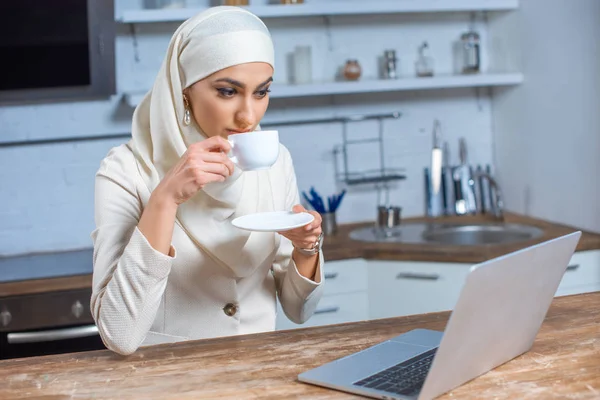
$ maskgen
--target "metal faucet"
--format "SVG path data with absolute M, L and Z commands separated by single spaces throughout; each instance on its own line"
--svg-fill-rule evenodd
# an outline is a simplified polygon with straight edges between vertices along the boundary
M 496 219 L 503 221 L 504 219 L 504 206 L 503 197 L 498 182 L 489 174 L 482 171 L 478 171 L 473 173 L 473 179 L 480 177 L 486 178 L 491 186 L 495 189 L 496 198 L 495 204 L 492 205 L 493 209 L 493 213 Z

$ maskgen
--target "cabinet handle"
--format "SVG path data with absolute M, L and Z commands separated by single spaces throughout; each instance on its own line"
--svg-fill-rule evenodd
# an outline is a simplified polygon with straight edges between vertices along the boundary
M 338 275 L 338 273 L 336 272 L 332 272 L 330 273 L 325 273 L 324 276 L 325 279 L 333 279 L 337 277 Z
M 396 279 L 408 279 L 429 280 L 438 280 L 440 275 L 436 274 L 424 274 L 418 273 L 404 272 L 400 272 L 396 277 Z
M 315 310 L 314 314 L 315 314 L 334 313 L 338 311 L 339 311 L 339 306 L 331 306 L 333 307 L 328 307 L 320 309 Z
M 577 269 L 581 266 L 578 264 L 572 264 L 574 265 L 570 265 L 565 269 L 568 271 L 578 270 Z
M 98 329 L 95 324 L 77 327 L 42 331 L 28 332 L 8 333 L 7 338 L 8 343 L 15 344 L 33 343 L 72 339 L 98 335 Z

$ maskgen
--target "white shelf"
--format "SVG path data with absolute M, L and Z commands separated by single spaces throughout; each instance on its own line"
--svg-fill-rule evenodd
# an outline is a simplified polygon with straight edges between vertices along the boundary
M 430 78 L 405 78 L 393 80 L 364 80 L 353 82 L 332 82 L 297 85 L 283 85 L 273 84 L 270 97 L 274 99 L 281 98 L 290 98 L 314 96 L 374 93 L 400 91 L 457 88 L 504 86 L 518 85 L 524 81 L 522 73 L 505 73 L 500 74 L 455 75 L 428 77 Z M 142 99 L 146 92 L 126 92 L 124 96 L 125 102 L 132 107 L 137 106 Z
M 272 89 L 271 98 L 284 98 L 329 95 L 371 93 L 416 90 L 492 86 L 515 85 L 523 82 L 523 75 L 519 73 L 512 74 L 492 74 L 444 76 L 440 76 L 425 78 L 404 78 L 392 80 L 365 80 L 353 82 L 332 82 L 303 85 L 274 85 Z
M 448 12 L 481 11 L 504 11 L 517 9 L 519 5 L 519 0 L 397 0 L 357 1 L 350 6 L 345 0 L 323 4 L 317 4 L 318 0 L 312 3 L 293 5 L 273 5 L 251 6 L 243 7 L 262 18 L 274 18 L 297 17 L 322 16 L 403 13 Z M 176 22 L 186 20 L 207 8 L 180 8 L 178 9 L 162 9 L 128 10 L 124 11 L 116 18 L 116 22 L 129 23 Z

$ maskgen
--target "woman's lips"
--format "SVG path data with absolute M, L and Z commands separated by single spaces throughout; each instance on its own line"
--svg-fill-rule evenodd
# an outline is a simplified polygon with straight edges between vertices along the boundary
M 233 130 L 227 129 L 227 132 L 230 134 L 237 134 L 250 132 L 252 130 Z

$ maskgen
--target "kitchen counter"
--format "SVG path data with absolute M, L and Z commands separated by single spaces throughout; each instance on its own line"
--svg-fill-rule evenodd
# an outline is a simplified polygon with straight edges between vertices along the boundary
M 72 398 L 165 399 L 203 398 L 248 399 L 291 398 L 330 399 L 359 398 L 352 395 L 298 382 L 297 374 L 416 328 L 443 330 L 450 313 L 445 312 L 337 325 L 161 345 L 143 348 L 129 357 L 120 356 L 107 350 L 24 359 L 0 361 L 0 399 L 68 399 Z M 532 349 L 523 355 L 444 395 L 440 399 L 577 399 L 596 399 L 600 397 L 600 292 L 555 298 Z
M 463 246 L 436 244 L 380 243 L 371 243 L 352 240 L 349 235 L 352 230 L 373 225 L 372 223 L 347 224 L 338 227 L 338 233 L 334 236 L 326 237 L 324 243 L 324 252 L 326 260 L 340 260 L 354 258 L 362 258 L 375 260 L 420 261 L 468 263 L 479 263 L 520 249 L 538 243 L 580 230 L 576 228 L 516 214 L 505 213 L 505 222 L 510 223 L 530 225 L 541 228 L 544 232 L 540 237 L 533 239 L 516 243 L 474 246 Z M 402 222 L 424 222 L 470 224 L 477 223 L 495 223 L 494 219 L 488 216 L 460 216 L 432 218 L 407 218 Z M 582 235 L 577 247 L 576 251 L 580 251 L 600 249 L 600 234 L 582 231 Z
M 350 239 L 349 234 L 354 229 L 372 225 L 371 223 L 348 224 L 339 226 L 339 231 L 336 235 L 325 238 L 324 247 L 325 258 L 330 261 L 357 258 L 385 260 L 395 260 L 478 263 L 519 249 L 540 242 L 579 230 L 576 228 L 519 215 L 507 213 L 505 220 L 509 223 L 519 223 L 532 225 L 544 229 L 544 234 L 540 237 L 532 240 L 506 245 L 471 246 L 467 247 L 461 246 L 424 244 L 376 243 L 361 242 Z M 91 288 L 92 277 L 90 273 L 77 275 L 38 279 L 31 279 L 0 283 L 0 297 L 76 289 Z M 465 224 L 487 222 L 493 222 L 492 218 L 478 215 L 474 216 L 446 217 L 432 219 L 422 218 L 408 218 L 405 222 L 424 222 L 428 221 L 443 222 L 453 222 Z M 584 231 L 576 251 L 600 249 L 600 235 Z M 66 253 L 56 253 L 52 262 L 56 264 L 65 263 L 70 254 Z M 89 251 L 89 259 L 83 267 L 91 272 L 91 251 Z

